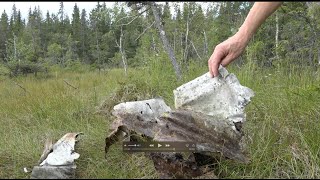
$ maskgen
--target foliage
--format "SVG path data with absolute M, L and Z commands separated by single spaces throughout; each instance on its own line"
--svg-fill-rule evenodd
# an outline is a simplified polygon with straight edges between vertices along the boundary
M 48 47 L 47 57 L 52 63 L 56 64 L 60 64 L 62 57 L 63 50 L 61 46 L 62 45 L 60 45 L 56 43 L 52 43 L 54 44 L 50 44 Z
M 48 68 L 40 64 L 31 62 L 24 62 L 14 61 L 10 61 L 7 65 L 7 66 L 10 71 L 10 76 L 15 76 L 22 75 L 26 76 L 26 75 L 31 73 L 35 74 L 36 77 L 37 73 L 42 72 L 48 73 Z
M 122 53 L 126 59 L 129 67 L 136 67 L 149 65 L 152 57 L 159 56 L 164 50 L 163 46 L 156 28 L 152 12 L 147 3 L 130 3 L 129 10 L 126 3 L 117 2 L 111 7 L 107 7 L 105 3 L 98 2 L 95 8 L 88 13 L 84 9 L 80 10 L 76 3 L 75 4 L 71 18 L 66 15 L 63 3 L 61 1 L 59 12 L 55 14 L 46 13 L 44 18 L 40 7 L 30 8 L 27 23 L 21 16 L 20 11 L 14 6 L 10 17 L 4 10 L 0 19 L 0 29 L 2 33 L 0 37 L 0 62 L 4 63 L 17 60 L 36 63 L 41 59 L 65 67 L 72 61 L 78 61 L 83 64 L 90 64 L 99 69 L 106 67 L 110 68 L 123 66 Z M 161 21 L 170 44 L 174 51 L 179 66 L 187 66 L 192 61 L 198 61 L 205 64 L 215 46 L 236 32 L 241 25 L 253 4 L 252 2 L 206 2 L 207 7 L 203 8 L 199 3 L 193 2 L 174 3 L 158 4 Z M 320 31 L 319 4 L 306 2 L 285 2 L 274 14 L 269 17 L 254 36 L 246 50 L 236 63 L 240 66 L 247 62 L 253 62 L 262 67 L 270 67 L 279 66 L 281 62 L 277 58 L 301 65 L 316 66 L 320 61 L 319 37 Z M 278 18 L 278 30 L 276 28 L 276 14 Z M 275 41 L 276 31 L 278 32 L 278 42 Z M 120 39 L 123 51 L 119 50 Z
M 132 6 L 128 7 L 122 2 L 115 2 L 112 7 L 107 7 L 105 3 L 98 2 L 92 11 L 80 10 L 76 3 L 71 18 L 66 15 L 62 1 L 58 12 L 54 14 L 49 12 L 43 13 L 39 7 L 30 7 L 27 19 L 22 19 L 20 11 L 14 6 L 11 14 L 2 11 L 0 22 L 0 99 L 0 124 L 6 125 L 0 132 L 0 178 L 29 178 L 30 174 L 23 173 L 22 167 L 35 165 L 41 154 L 44 142 L 47 136 L 59 138 L 67 132 L 76 130 L 84 132 L 85 136 L 81 140 L 77 150 L 81 155 L 77 162 L 77 178 L 157 178 L 152 162 L 141 154 L 126 154 L 121 151 L 121 145 L 115 144 L 104 161 L 104 139 L 109 132 L 108 128 L 113 119 L 109 116 L 100 116 L 96 111 L 99 107 L 109 113 L 114 105 L 126 101 L 140 100 L 157 97 L 162 97 L 169 106 L 174 106 L 172 90 L 181 85 L 208 71 L 207 61 L 216 45 L 235 33 L 241 25 L 253 4 L 252 2 L 204 2 L 208 6 L 204 8 L 197 2 L 179 2 L 157 3 L 165 33 L 183 73 L 182 81 L 177 81 L 169 58 L 163 47 L 159 34 L 154 22 L 154 16 L 147 2 L 142 3 L 130 2 Z M 320 62 L 320 6 L 315 2 L 284 2 L 282 6 L 261 26 L 238 61 L 228 67 L 228 71 L 236 74 L 242 84 L 254 90 L 255 96 L 247 109 L 247 121 L 245 125 L 248 153 L 252 160 L 250 164 L 245 165 L 230 161 L 218 162 L 215 173 L 221 178 L 319 178 L 320 170 L 319 146 L 318 139 L 320 130 L 319 126 L 320 78 L 319 66 Z M 29 73 L 50 74 L 50 78 L 44 79 L 28 76 Z M 127 76 L 125 76 L 122 55 L 126 57 L 128 68 Z M 71 88 L 66 81 L 79 88 Z M 120 41 L 123 49 L 122 53 L 119 47 Z M 11 78 L 4 77 L 11 74 Z

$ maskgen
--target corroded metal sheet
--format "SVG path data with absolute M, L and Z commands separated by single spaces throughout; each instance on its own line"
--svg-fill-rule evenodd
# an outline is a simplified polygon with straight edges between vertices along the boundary
M 115 142 L 129 136 L 134 133 L 154 141 L 191 141 L 197 143 L 197 155 L 212 157 L 220 153 L 223 157 L 243 162 L 249 162 L 249 160 L 243 152 L 242 141 L 243 134 L 242 130 L 242 126 L 246 119 L 244 109 L 254 95 L 252 90 L 241 85 L 234 74 L 229 74 L 225 68 L 219 67 L 220 76 L 215 78 L 209 78 L 209 72 L 181 86 L 174 90 L 175 104 L 175 109 L 173 110 L 161 99 L 151 99 L 143 101 L 138 101 L 122 103 L 115 106 L 112 113 L 116 118 L 111 127 L 112 131 L 106 139 L 106 153 L 111 145 Z M 181 156 L 177 153 L 151 153 L 151 159 L 154 161 L 156 169 L 165 177 L 167 175 L 173 177 L 175 167 L 181 166 L 186 168 L 179 174 L 185 174 L 178 177 L 197 177 L 202 175 L 207 172 L 202 170 L 199 164 L 201 160 L 197 161 L 194 159 L 175 158 Z

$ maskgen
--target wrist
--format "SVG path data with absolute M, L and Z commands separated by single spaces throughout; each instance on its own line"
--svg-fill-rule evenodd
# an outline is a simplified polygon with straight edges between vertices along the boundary
M 254 33 L 253 31 L 245 27 L 241 26 L 236 34 L 237 37 L 247 45 L 251 39 Z

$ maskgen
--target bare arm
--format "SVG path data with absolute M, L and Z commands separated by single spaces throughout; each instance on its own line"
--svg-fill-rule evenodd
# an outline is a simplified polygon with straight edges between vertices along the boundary
M 226 66 L 234 60 L 241 55 L 251 38 L 264 21 L 283 3 L 281 2 L 255 2 L 244 22 L 236 34 L 225 41 L 216 46 L 216 47 L 208 62 L 209 71 L 213 77 L 218 76 L 218 69 L 219 65 Z
M 248 40 L 249 41 L 254 34 L 264 21 L 283 3 L 281 2 L 256 2 L 251 9 L 244 22 L 240 28 L 238 33 L 240 33 L 245 36 Z

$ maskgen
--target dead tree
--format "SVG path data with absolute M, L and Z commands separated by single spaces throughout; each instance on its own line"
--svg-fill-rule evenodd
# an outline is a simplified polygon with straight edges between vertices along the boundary
M 159 32 L 160 37 L 164 48 L 168 55 L 175 70 L 176 76 L 179 81 L 182 79 L 182 75 L 180 66 L 177 61 L 175 56 L 174 51 L 171 46 L 165 33 L 164 28 L 161 22 L 162 22 L 159 15 L 158 9 L 156 3 L 151 1 L 149 2 L 137 2 L 133 1 L 128 3 L 128 6 L 134 8 L 138 10 L 142 9 L 143 7 L 147 7 L 147 9 L 151 8 L 152 11 L 155 19 L 155 24 Z
M 186 24 L 186 28 L 185 43 L 185 48 L 183 56 L 184 58 L 184 62 L 187 62 L 188 50 L 188 42 L 189 28 L 189 19 L 190 13 L 188 10 L 188 14 Z M 188 7 L 189 9 L 189 3 L 187 3 Z
M 204 38 L 204 53 L 202 54 L 207 55 L 208 53 L 208 43 L 206 34 L 205 30 L 203 30 Z
M 176 75 L 179 81 L 182 79 L 181 69 L 179 65 L 176 60 L 174 52 L 168 40 L 163 27 L 161 23 L 161 22 L 158 10 L 157 9 L 157 4 L 156 6 L 155 2 L 149 2 L 149 6 L 151 7 L 153 14 L 155 18 L 155 22 L 159 32 L 160 36 L 161 39 L 164 47 L 167 53 L 168 54 L 172 64 L 175 70 Z
M 127 61 L 125 52 L 123 48 L 123 44 L 122 42 L 123 36 L 123 32 L 122 28 L 123 30 L 122 26 L 123 27 L 121 24 L 121 31 L 119 39 L 119 41 L 118 43 L 116 39 L 115 42 L 116 42 L 118 49 L 119 47 L 119 51 L 121 55 L 124 68 L 125 74 L 126 77 L 127 75 Z

